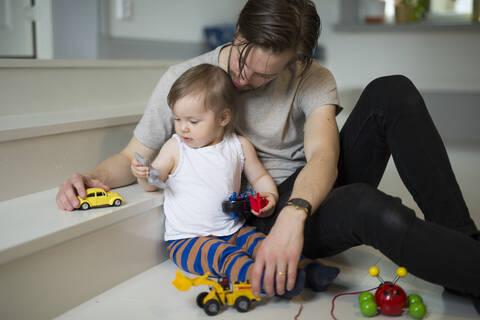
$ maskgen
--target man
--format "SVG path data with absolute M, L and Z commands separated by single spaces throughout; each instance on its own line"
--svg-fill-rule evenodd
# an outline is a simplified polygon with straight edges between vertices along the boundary
M 261 160 L 278 185 L 280 197 L 276 213 L 269 218 L 252 220 L 259 230 L 268 234 L 257 254 L 252 283 L 254 294 L 259 295 L 261 277 L 264 273 L 263 288 L 268 295 L 281 294 L 294 287 L 298 260 L 301 253 L 313 258 L 329 256 L 360 244 L 372 245 L 398 264 L 405 266 L 412 274 L 470 295 L 480 295 L 480 274 L 477 270 L 480 260 L 480 243 L 473 238 L 479 234 L 469 214 L 451 168 L 444 147 L 419 93 L 409 80 L 401 76 L 386 77 L 375 80 L 366 88 L 339 136 L 335 116 L 340 110 L 335 81 L 330 72 L 311 59 L 319 35 L 320 21 L 313 3 L 308 0 L 249 0 L 240 14 L 233 42 L 200 56 L 170 68 L 159 81 L 133 137 L 124 150 L 103 162 L 88 175 L 76 174 L 62 185 L 57 196 L 58 207 L 71 211 L 79 203 L 76 194 L 85 197 L 85 187 L 118 187 L 135 182 L 128 167 L 135 151 L 148 159 L 152 158 L 174 129 L 165 96 L 173 81 L 189 67 L 202 63 L 216 64 L 229 73 L 240 94 L 237 131 L 253 143 Z M 401 176 L 417 201 L 428 222 L 419 219 L 398 200 L 376 189 L 391 153 L 394 158 Z M 454 264 L 463 265 L 467 269 L 462 275 L 454 272 Z

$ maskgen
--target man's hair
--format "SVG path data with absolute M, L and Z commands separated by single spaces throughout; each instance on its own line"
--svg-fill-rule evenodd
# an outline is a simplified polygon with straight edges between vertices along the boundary
M 217 118 L 226 109 L 230 109 L 231 113 L 231 121 L 225 128 L 225 132 L 232 132 L 234 127 L 234 121 L 237 96 L 237 92 L 228 74 L 220 67 L 209 64 L 200 64 L 189 69 L 182 74 L 173 84 L 167 97 L 167 102 L 172 111 L 176 102 L 187 95 L 198 95 L 203 98 L 203 104 L 206 110 L 212 110 L 215 114 Z
M 321 24 L 320 19 L 317 13 L 314 3 L 309 0 L 249 0 L 245 5 L 240 14 L 238 19 L 235 37 L 241 36 L 244 40 L 241 44 L 245 45 L 240 54 L 239 61 L 242 70 L 244 63 L 252 47 L 256 45 L 268 50 L 275 54 L 281 53 L 287 50 L 293 49 L 295 53 L 294 60 L 302 63 L 304 72 L 308 69 L 313 59 L 313 53 L 317 45 L 317 41 L 320 34 Z

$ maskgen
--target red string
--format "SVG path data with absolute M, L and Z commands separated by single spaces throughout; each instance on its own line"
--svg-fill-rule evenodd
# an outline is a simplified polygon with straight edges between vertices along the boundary
M 297 314 L 294 318 L 294 320 L 297 320 L 301 313 L 303 309 L 303 305 L 300 305 L 300 306 L 299 310 Z
M 338 294 L 332 299 L 332 306 L 330 314 L 334 320 L 339 320 L 335 317 L 334 312 L 335 304 L 335 300 L 339 297 L 345 295 L 351 295 L 360 294 L 362 293 L 371 291 L 377 289 L 377 287 L 376 287 L 366 290 L 354 292 L 349 292 Z

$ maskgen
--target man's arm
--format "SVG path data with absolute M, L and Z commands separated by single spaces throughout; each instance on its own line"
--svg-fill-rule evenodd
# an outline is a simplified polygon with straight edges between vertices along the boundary
M 70 211 L 77 207 L 79 203 L 76 195 L 78 195 L 83 198 L 86 196 L 85 189 L 91 187 L 99 187 L 108 191 L 109 189 L 127 185 L 133 183 L 136 179 L 131 172 L 130 165 L 131 161 L 134 157 L 134 152 L 138 152 L 143 158 L 152 159 L 155 154 L 156 150 L 149 148 L 143 144 L 133 136 L 127 146 L 120 152 L 108 158 L 102 162 L 92 171 L 86 174 L 75 173 L 72 177 L 66 180 L 59 188 L 56 198 L 57 205 L 60 209 Z
M 295 181 L 291 196 L 291 198 L 302 198 L 308 201 L 312 206 L 312 214 L 318 208 L 331 190 L 337 177 L 338 171 L 337 167 L 340 149 L 338 129 L 335 117 L 335 106 L 325 106 L 316 109 L 311 113 L 307 119 L 305 127 L 304 147 L 307 164 L 300 172 Z
M 312 206 L 312 213 L 316 210 L 331 190 L 337 177 L 337 166 L 339 154 L 339 142 L 338 129 L 335 118 L 335 106 L 327 105 L 315 109 L 308 117 L 305 125 L 304 146 L 307 163 L 296 178 L 292 192 L 291 198 L 302 198 L 308 201 Z M 294 289 L 298 263 L 303 247 L 303 238 L 304 224 L 307 217 L 305 211 L 297 209 L 292 206 L 286 206 L 282 210 L 270 232 L 261 245 L 257 254 L 252 275 L 252 288 L 255 295 L 259 295 L 262 273 L 265 272 L 264 279 L 264 289 L 269 296 L 274 294 L 274 280 L 276 283 L 277 294 L 283 294 L 287 290 Z M 284 276 L 278 274 L 278 272 L 287 272 L 288 283 Z

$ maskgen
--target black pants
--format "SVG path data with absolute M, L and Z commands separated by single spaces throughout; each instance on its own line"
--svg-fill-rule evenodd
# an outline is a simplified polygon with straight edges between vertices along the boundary
M 379 250 L 398 265 L 406 267 L 409 272 L 425 280 L 467 293 L 480 295 L 480 243 L 470 236 L 478 231 L 471 218 L 452 170 L 445 148 L 428 112 L 422 97 L 411 81 L 402 76 L 390 76 L 374 80 L 367 86 L 340 133 L 341 152 L 338 166 L 339 174 L 335 186 L 319 208 L 306 222 L 305 231 L 304 254 L 311 258 L 331 256 L 352 247 L 363 244 L 370 245 Z M 424 214 L 425 221 L 416 217 L 413 210 L 403 205 L 400 199 L 388 195 L 377 189 L 391 154 L 401 178 Z M 279 186 L 280 199 L 274 216 L 263 219 L 253 218 L 252 224 L 266 234 L 271 229 L 279 212 L 289 198 L 298 171 Z

